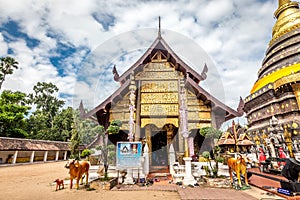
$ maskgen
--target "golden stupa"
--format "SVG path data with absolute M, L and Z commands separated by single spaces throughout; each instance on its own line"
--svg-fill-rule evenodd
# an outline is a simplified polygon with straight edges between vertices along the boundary
M 277 19 L 272 31 L 272 38 L 266 51 L 266 55 L 262 62 L 262 66 L 258 72 L 258 78 L 250 92 L 250 95 L 245 98 L 245 105 L 244 109 L 248 122 L 249 127 L 248 132 L 254 136 L 259 135 L 263 132 L 269 133 L 274 130 L 271 123 L 274 118 L 278 121 L 277 127 L 279 132 L 282 131 L 283 126 L 288 126 L 288 131 L 292 133 L 293 140 L 298 140 L 299 127 L 300 121 L 300 12 L 298 2 L 287 0 L 279 0 L 278 7 L 274 14 Z

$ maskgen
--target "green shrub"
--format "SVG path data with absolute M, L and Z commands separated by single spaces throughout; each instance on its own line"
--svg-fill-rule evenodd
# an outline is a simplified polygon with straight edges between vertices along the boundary
M 210 153 L 208 151 L 204 151 L 202 154 L 202 156 L 206 159 L 210 159 Z
M 224 163 L 225 159 L 222 157 L 217 157 L 216 160 L 216 162 L 223 163 Z
M 84 149 L 81 154 L 82 159 L 83 158 L 87 157 L 95 152 L 93 150 L 85 149 Z
M 122 122 L 119 120 L 113 120 L 110 124 L 110 125 L 107 129 L 108 134 L 118 134 L 121 126 L 122 126 Z

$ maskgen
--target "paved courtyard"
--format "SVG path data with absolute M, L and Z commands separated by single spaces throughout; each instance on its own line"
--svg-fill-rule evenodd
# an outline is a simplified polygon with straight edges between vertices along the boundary
M 68 170 L 64 168 L 65 162 L 53 162 L 51 163 L 46 163 L 29 165 L 9 166 L 0 166 L 1 182 L 0 180 L 1 194 L 0 199 L 70 199 L 74 200 L 93 199 L 132 199 L 139 200 L 152 199 L 169 199 L 173 200 L 184 199 L 261 199 L 282 199 L 277 196 L 268 194 L 268 193 L 255 187 L 251 187 L 249 190 L 237 191 L 233 189 L 223 189 L 200 187 L 191 188 L 189 187 L 181 187 L 174 184 L 170 184 L 166 181 L 155 182 L 151 187 L 140 187 L 136 185 L 128 186 L 123 186 L 119 189 L 115 188 L 109 191 L 100 189 L 89 191 L 85 190 L 84 186 L 80 186 L 80 190 L 73 189 L 69 189 L 68 180 L 65 189 L 59 191 L 55 191 L 55 184 L 52 182 L 57 178 L 64 179 L 68 177 Z M 90 177 L 95 177 L 94 171 L 92 172 Z

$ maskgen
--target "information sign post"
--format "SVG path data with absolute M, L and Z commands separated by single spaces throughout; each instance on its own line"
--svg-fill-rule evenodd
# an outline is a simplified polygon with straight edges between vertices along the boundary
M 131 169 L 138 169 L 142 167 L 141 163 L 142 153 L 142 143 L 140 142 L 118 142 L 117 145 L 117 153 L 116 151 L 117 159 L 116 167 L 118 170 Z M 133 184 L 132 174 L 127 174 L 125 181 L 125 184 Z

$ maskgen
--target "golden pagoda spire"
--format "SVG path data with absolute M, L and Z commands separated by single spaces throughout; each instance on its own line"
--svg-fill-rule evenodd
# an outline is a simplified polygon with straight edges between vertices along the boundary
M 278 3 L 278 8 L 275 12 L 274 14 L 277 19 L 272 31 L 272 39 L 269 44 L 271 44 L 277 39 L 281 36 L 295 29 L 300 27 L 300 13 L 299 6 L 298 2 L 293 1 L 289 0 L 279 0 Z
M 282 5 L 292 2 L 289 0 L 278 0 L 279 4 L 278 2 L 278 7 L 284 6 Z
M 278 19 L 280 13 L 281 13 L 289 8 L 290 8 L 294 7 L 299 8 L 298 3 L 299 2 L 292 2 L 289 0 L 279 0 L 278 4 L 278 8 L 275 12 L 274 14 L 277 19 Z M 292 13 L 286 13 L 287 15 Z

